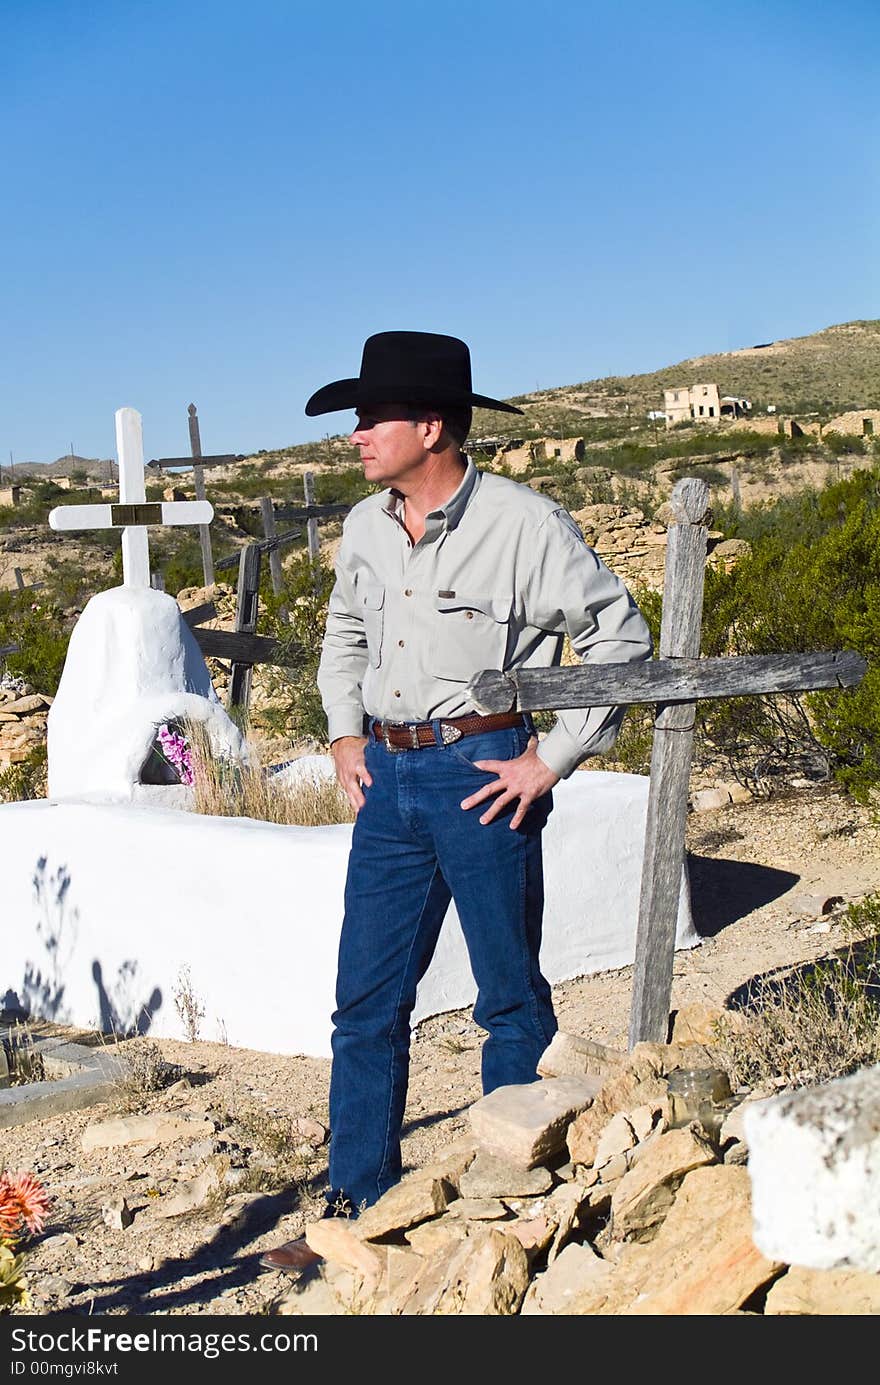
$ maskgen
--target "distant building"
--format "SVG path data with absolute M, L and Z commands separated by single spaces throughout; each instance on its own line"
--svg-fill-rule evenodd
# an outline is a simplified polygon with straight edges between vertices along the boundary
M 751 401 L 744 397 L 727 395 L 720 398 L 721 417 L 730 417 L 739 418 L 747 416 L 751 412 L 752 406 Z
M 687 421 L 718 421 L 721 416 L 721 404 L 717 384 L 711 383 L 699 383 L 691 386 L 668 389 L 664 389 L 664 411 L 666 415 L 666 427 L 670 428 Z
M 582 461 L 585 454 L 585 441 L 583 437 L 572 438 L 544 438 L 537 443 L 535 449 L 535 459 L 549 461 L 555 460 L 568 461 Z
M 21 494 L 21 487 L 18 485 L 10 485 L 12 486 L 0 488 L 0 506 L 5 507 L 15 507 L 20 504 Z

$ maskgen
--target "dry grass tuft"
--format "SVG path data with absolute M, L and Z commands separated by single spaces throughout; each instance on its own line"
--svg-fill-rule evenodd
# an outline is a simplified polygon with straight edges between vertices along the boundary
M 284 825 L 319 826 L 353 822 L 355 814 L 346 796 L 335 780 L 306 776 L 294 785 L 281 782 L 262 764 L 258 746 L 251 739 L 247 741 L 249 759 L 247 764 L 233 764 L 214 755 L 203 725 L 188 723 L 185 730 L 192 752 L 196 811 L 207 815 L 250 818 Z
M 144 1037 L 127 1040 L 123 1046 L 116 1042 L 115 1055 L 121 1060 L 125 1070 L 117 1085 L 118 1094 L 117 1107 L 124 1111 L 142 1111 L 145 1096 L 162 1090 L 182 1076 L 182 1071 L 180 1067 L 165 1060 L 157 1043 Z

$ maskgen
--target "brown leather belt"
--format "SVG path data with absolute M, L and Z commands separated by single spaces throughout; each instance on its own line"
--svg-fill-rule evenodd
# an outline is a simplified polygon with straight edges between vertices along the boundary
M 482 716 L 476 713 L 438 720 L 442 744 L 452 744 L 465 736 L 525 725 L 525 719 L 522 713 L 509 712 Z M 437 745 L 433 723 L 429 721 L 414 723 L 398 723 L 378 720 L 372 724 L 372 736 L 391 750 L 408 750 Z

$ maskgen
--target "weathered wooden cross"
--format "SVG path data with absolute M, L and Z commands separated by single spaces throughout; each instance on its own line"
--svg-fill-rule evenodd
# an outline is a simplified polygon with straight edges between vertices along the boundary
M 133 587 L 150 587 L 150 569 L 147 526 L 209 525 L 213 517 L 213 507 L 206 501 L 146 502 L 141 415 L 134 408 L 120 408 L 115 414 L 119 480 L 119 504 L 69 505 L 53 508 L 48 517 L 49 526 L 56 531 L 121 528 L 123 585 Z
M 706 552 L 709 489 L 705 481 L 688 477 L 677 482 L 670 497 L 674 518 L 668 534 L 659 658 L 639 664 L 594 664 L 503 673 L 497 670 L 483 670 L 468 687 L 477 708 L 486 713 L 512 710 L 531 711 L 647 703 L 656 703 L 629 1035 L 630 1047 L 643 1040 L 663 1042 L 667 1039 L 678 909 L 684 860 L 687 801 L 697 700 L 851 687 L 861 682 L 867 666 L 864 657 L 853 651 L 799 653 L 767 656 L 699 657 Z
M 161 470 L 180 469 L 192 465 L 196 499 L 203 503 L 206 499 L 204 468 L 212 466 L 225 466 L 244 460 L 244 454 L 223 454 L 202 456 L 199 422 L 196 405 L 191 402 L 188 406 L 188 425 L 192 458 L 178 457 L 151 459 L 147 466 Z M 209 525 L 203 523 L 200 527 L 200 544 L 202 557 L 204 585 L 208 587 L 214 584 L 214 568 Z

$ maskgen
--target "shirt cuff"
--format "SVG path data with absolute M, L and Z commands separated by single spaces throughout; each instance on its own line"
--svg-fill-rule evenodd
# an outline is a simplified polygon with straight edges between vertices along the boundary
M 569 734 L 565 727 L 558 723 L 538 744 L 536 754 L 548 767 L 562 779 L 567 778 L 585 758 L 585 752 L 581 743 Z
M 328 726 L 328 740 L 330 744 L 343 736 L 363 737 L 364 713 L 363 708 L 359 706 L 341 706 L 327 712 Z

